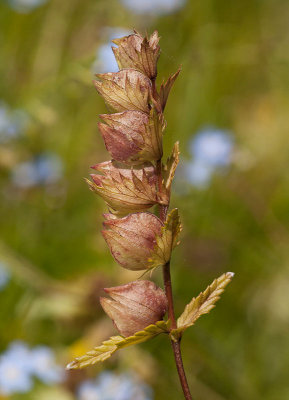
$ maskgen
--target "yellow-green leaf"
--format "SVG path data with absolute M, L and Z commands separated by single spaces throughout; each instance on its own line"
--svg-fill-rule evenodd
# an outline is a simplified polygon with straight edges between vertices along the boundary
M 168 216 L 163 227 L 162 227 L 160 235 L 156 235 L 156 244 L 153 251 L 152 255 L 149 260 L 149 265 L 151 269 L 164 265 L 170 260 L 171 256 L 172 249 L 178 244 L 178 236 L 181 230 L 180 218 L 178 213 L 178 209 L 173 209 Z
M 220 276 L 219 278 L 215 279 L 211 285 L 207 287 L 205 291 L 200 293 L 196 298 L 193 298 L 191 302 L 187 304 L 182 315 L 178 318 L 177 323 L 177 327 L 176 332 L 172 331 L 173 336 L 184 331 L 184 330 L 193 325 L 198 318 L 202 315 L 208 313 L 211 309 L 215 307 L 215 303 L 219 300 L 220 296 L 223 292 L 228 283 L 233 279 L 234 273 L 228 272 Z
M 169 333 L 169 321 L 159 321 L 155 323 L 157 324 L 150 325 L 143 330 L 136 333 L 132 336 L 127 337 L 119 336 L 113 336 L 108 340 L 103 342 L 100 346 L 96 347 L 91 351 L 82 356 L 77 358 L 69 364 L 67 365 L 66 369 L 79 369 L 104 361 L 110 357 L 119 349 L 136 344 L 144 342 L 162 333 Z

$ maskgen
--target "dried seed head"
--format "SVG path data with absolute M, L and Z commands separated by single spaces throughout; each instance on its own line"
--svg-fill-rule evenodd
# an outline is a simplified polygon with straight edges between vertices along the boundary
M 113 218 L 112 214 L 105 214 L 104 230 L 102 232 L 105 239 L 115 260 L 124 268 L 132 270 L 142 270 L 149 269 L 150 267 L 149 259 L 152 257 L 153 251 L 156 245 L 156 236 L 161 234 L 161 230 L 163 225 L 160 219 L 151 213 L 145 212 L 147 213 L 134 213 L 120 219 Z
M 131 212 L 142 211 L 147 209 L 158 203 L 165 204 L 168 200 L 166 194 L 162 195 L 157 192 L 157 176 L 155 168 L 151 163 L 146 163 L 142 165 L 131 168 L 126 165 L 113 161 L 109 161 L 94 165 L 93 168 L 104 175 L 91 174 L 93 182 L 88 181 L 91 190 L 99 194 L 107 203 L 115 214 L 124 215 Z
M 160 54 L 159 37 L 156 30 L 150 37 L 143 37 L 138 33 L 136 32 L 132 35 L 126 36 L 112 41 L 119 46 L 118 48 L 114 47 L 112 49 L 120 69 L 127 68 L 134 68 L 140 71 L 146 75 L 151 79 L 155 79 L 157 75 L 157 62 Z
M 96 74 L 96 76 L 99 80 L 94 81 L 95 86 L 100 95 L 102 95 L 107 104 L 115 110 L 119 112 L 130 110 L 135 110 L 145 112 L 150 112 L 149 102 L 151 90 L 151 82 L 149 78 L 140 72 L 134 69 L 124 69 L 115 73 Z
M 162 118 L 152 109 L 149 114 L 138 111 L 128 111 L 120 113 L 99 115 L 105 123 L 99 123 L 99 128 L 105 143 L 107 149 L 110 153 L 113 159 L 128 164 L 139 164 L 148 161 L 153 161 L 161 159 L 162 155 L 162 133 L 164 125 Z
M 112 299 L 106 298 L 101 298 L 100 301 L 104 310 L 113 321 L 116 327 L 123 336 L 129 336 L 133 335 L 137 332 L 142 330 L 149 325 L 161 320 L 167 311 L 167 300 L 164 292 L 152 282 L 144 280 L 145 281 L 135 281 L 125 285 L 111 288 L 104 289 L 106 293 L 108 293 Z

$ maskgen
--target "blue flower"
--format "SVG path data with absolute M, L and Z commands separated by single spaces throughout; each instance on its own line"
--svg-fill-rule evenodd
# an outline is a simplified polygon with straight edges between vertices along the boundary
M 152 400 L 152 391 L 150 387 L 142 382 L 134 376 L 129 374 L 117 374 L 107 371 L 100 374 L 96 380 L 91 380 L 83 382 L 80 386 L 78 392 L 78 400 Z
M 172 13 L 176 11 L 185 5 L 186 0 L 132 0 L 121 0 L 122 4 L 127 8 L 133 12 L 137 14 L 148 14 L 159 15 Z
M 0 291 L 6 287 L 11 277 L 10 271 L 9 271 L 7 267 L 4 263 L 0 261 Z
M 51 184 L 55 183 L 61 179 L 63 175 L 63 167 L 61 159 L 57 155 L 53 154 L 42 154 L 29 161 L 19 163 L 13 168 L 12 173 L 12 181 L 17 187 L 25 189 L 30 188 L 34 186 L 41 185 Z
M 214 168 L 213 168 L 207 164 L 203 163 L 196 159 L 190 162 L 185 164 L 184 167 L 185 177 L 188 182 L 194 186 L 202 188 L 208 185 L 210 181 Z
M 26 129 L 28 120 L 28 115 L 22 110 L 15 110 L 11 111 L 2 101 L 0 104 L 0 143 L 5 143 L 16 138 Z
M 64 377 L 64 369 L 56 364 L 55 359 L 54 353 L 49 347 L 45 346 L 38 346 L 31 350 L 31 363 L 30 365 L 31 373 L 38 378 L 45 384 L 51 384 L 58 383 L 62 381 Z
M 35 160 L 35 168 L 37 171 L 38 184 L 51 184 L 55 183 L 61 179 L 63 175 L 63 167 L 61 159 L 57 155 L 53 154 L 45 154 L 38 156 Z
M 26 350 L 19 342 L 13 349 L 13 346 L 5 353 L 0 357 L 0 393 L 4 395 L 10 395 L 16 393 L 25 393 L 31 390 L 33 383 L 31 377 L 29 368 L 26 368 Z M 24 355 L 25 362 L 20 356 Z M 18 346 L 18 350 L 16 349 Z
M 233 142 L 232 138 L 228 132 L 222 130 L 211 128 L 213 129 L 205 129 L 201 131 L 195 136 L 193 138 L 190 144 L 191 153 L 194 159 L 208 166 L 215 167 L 228 165 L 230 163 L 233 146 Z
M 33 386 L 33 382 L 32 378 L 36 377 L 44 383 L 48 385 L 58 383 L 62 381 L 64 377 L 64 369 L 56 364 L 53 351 L 48 346 L 40 346 L 30 349 L 23 341 L 13 341 L 0 358 L 0 393 L 7 395 L 27 392 L 31 390 Z
M 233 148 L 233 137 L 226 131 L 213 128 L 208 128 L 200 131 L 192 138 L 189 145 L 189 149 L 192 156 L 192 160 L 183 164 L 182 173 L 186 181 L 196 187 L 203 188 L 209 185 L 212 176 L 217 169 L 226 167 L 231 163 Z
M 46 3 L 47 0 L 8 0 L 8 2 L 11 8 L 20 13 L 28 13 L 37 8 L 41 6 Z
M 99 388 L 97 387 L 95 382 L 91 380 L 86 380 L 88 381 L 85 381 L 79 386 L 77 395 L 78 395 L 77 399 L 80 400 L 104 400 L 101 396 L 101 392 Z
M 27 344 L 22 341 L 18 340 L 14 340 L 16 341 L 11 342 L 9 346 L 4 354 L 5 357 L 9 358 L 10 361 L 13 362 L 28 373 L 31 373 L 31 351 L 27 345 Z
M 121 28 L 105 28 L 105 36 L 109 37 L 107 42 L 99 46 L 96 52 L 96 57 L 92 67 L 93 73 L 117 72 L 119 69 L 112 50 L 111 47 L 116 45 L 110 42 L 113 39 L 129 35 L 131 31 Z

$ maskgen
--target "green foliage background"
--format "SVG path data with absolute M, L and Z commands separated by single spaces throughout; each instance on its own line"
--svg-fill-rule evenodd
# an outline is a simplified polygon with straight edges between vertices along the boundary
M 289 156 L 288 67 L 289 3 L 284 0 L 246 0 L 239 2 L 224 0 L 188 0 L 187 5 L 177 13 L 159 18 L 137 16 L 130 13 L 116 0 L 50 0 L 47 4 L 26 15 L 15 13 L 2 1 L 0 5 L 0 84 L 1 98 L 12 107 L 25 109 L 31 117 L 28 130 L 21 139 L 0 147 L 0 255 L 12 268 L 13 280 L 0 295 L 0 344 L 2 351 L 13 339 L 22 339 L 31 344 L 44 343 L 54 347 L 62 365 L 115 332 L 97 303 L 101 287 L 125 283 L 139 275 L 122 270 L 112 259 L 100 233 L 104 203 L 88 190 L 83 178 L 88 176 L 90 166 L 108 158 L 97 128 L 97 114 L 106 112 L 106 107 L 93 88 L 91 67 L 105 27 L 135 28 L 141 32 L 158 30 L 161 37 L 162 54 L 159 63 L 159 82 L 182 65 L 182 72 L 171 94 L 166 111 L 167 126 L 164 149 L 168 155 L 174 142 L 179 139 L 183 158 L 188 158 L 188 141 L 203 125 L 212 125 L 232 131 L 235 139 L 235 160 L 227 173 L 216 175 L 207 189 L 183 188 L 173 195 L 172 206 L 179 208 L 184 227 L 180 246 L 174 251 L 172 270 L 177 314 L 181 313 L 185 305 L 216 277 L 229 270 L 237 274 L 215 309 L 186 332 L 183 341 L 184 362 L 195 400 L 289 400 L 288 373 L 289 368 L 288 303 L 289 281 L 289 176 L 287 172 Z M 132 349 L 123 350 L 104 365 L 82 373 L 94 377 L 101 368 L 134 369 L 154 387 L 156 400 L 182 398 L 168 339 L 159 338 Z M 14 165 L 42 151 L 55 152 L 62 157 L 65 167 L 65 179 L 53 188 L 39 187 L 23 192 L 11 185 L 10 174 Z M 18 399 L 65 399 L 83 376 L 72 372 L 64 388 L 49 395 L 51 389 L 39 387 L 39 394 L 14 397 Z M 161 271 L 155 271 L 152 278 L 161 285 Z

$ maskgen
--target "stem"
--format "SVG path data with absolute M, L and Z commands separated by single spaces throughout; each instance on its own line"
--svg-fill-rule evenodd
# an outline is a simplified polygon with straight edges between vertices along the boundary
M 183 391 L 186 400 L 192 400 L 192 398 L 188 384 L 186 376 L 182 359 L 180 344 L 181 338 L 176 342 L 171 340 L 176 365 L 180 381 Z M 177 326 L 175 317 L 174 312 L 174 304 L 173 299 L 171 279 L 170 270 L 170 261 L 163 268 L 163 275 L 165 288 L 165 292 L 167 297 L 168 303 L 168 315 L 171 322 L 171 329 L 175 329 Z
M 180 346 L 181 338 L 176 342 L 171 340 L 176 365 L 181 385 L 183 390 L 184 396 L 186 400 L 192 400 L 192 398 L 188 384 L 186 376 L 182 359 L 181 350 Z M 171 278 L 170 269 L 170 262 L 169 262 L 163 266 L 163 276 L 166 296 L 168 301 L 168 316 L 171 322 L 171 329 L 176 329 L 177 327 L 174 310 L 174 303 L 173 298 Z M 164 222 L 167 214 L 168 206 L 160 205 L 160 219 Z M 157 166 L 159 170 L 160 164 L 158 161 Z
M 192 398 L 188 384 L 186 376 L 182 359 L 180 344 L 181 338 L 177 341 L 171 340 L 176 365 L 181 385 L 183 390 L 184 396 L 186 400 L 192 400 Z M 165 290 L 166 295 L 168 303 L 168 316 L 171 322 L 171 329 L 176 329 L 177 327 L 174 310 L 174 305 L 172 289 L 170 269 L 170 261 L 167 264 L 163 266 L 163 275 Z M 156 163 L 156 167 L 158 178 L 158 189 L 161 194 L 163 189 L 162 178 L 162 163 L 160 159 Z M 165 222 L 169 205 L 159 205 L 159 217 L 163 223 Z M 158 98 L 158 94 L 156 88 L 155 80 L 152 80 L 152 95 L 157 102 Z

